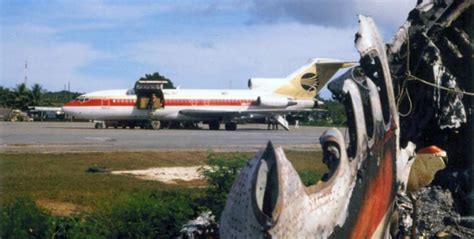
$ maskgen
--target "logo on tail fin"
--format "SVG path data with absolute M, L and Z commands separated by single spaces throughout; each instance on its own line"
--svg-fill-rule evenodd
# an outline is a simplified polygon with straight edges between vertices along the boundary
M 331 78 L 339 69 L 349 67 L 354 65 L 355 63 L 329 59 L 313 59 L 308 63 L 287 77 L 287 82 L 276 89 L 274 93 L 299 99 L 313 99 L 319 91 Z
M 314 91 L 318 89 L 319 85 L 319 80 L 317 75 L 313 73 L 310 72 L 305 74 L 301 77 L 300 82 L 301 86 L 307 91 Z

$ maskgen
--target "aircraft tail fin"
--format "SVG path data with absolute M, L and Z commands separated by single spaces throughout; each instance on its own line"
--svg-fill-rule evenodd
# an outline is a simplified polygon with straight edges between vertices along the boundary
M 274 90 L 274 93 L 297 98 L 304 99 L 314 98 L 319 91 L 331 78 L 340 68 L 344 68 L 354 66 L 357 62 L 351 62 L 328 59 L 311 59 L 309 62 L 287 77 L 287 82 Z

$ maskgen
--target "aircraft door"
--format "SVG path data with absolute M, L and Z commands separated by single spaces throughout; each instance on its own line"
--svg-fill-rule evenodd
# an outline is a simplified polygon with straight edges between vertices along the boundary
M 162 88 L 162 85 L 167 82 L 163 81 L 142 81 L 138 80 L 135 85 L 134 90 L 137 97 L 137 102 L 136 107 L 141 110 L 147 110 L 152 111 L 164 108 L 165 106 L 165 100 Z

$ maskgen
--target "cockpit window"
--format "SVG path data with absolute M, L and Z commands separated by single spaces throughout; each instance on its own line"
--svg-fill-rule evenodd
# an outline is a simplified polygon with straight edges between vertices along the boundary
M 83 102 L 90 101 L 88 100 L 90 99 L 85 97 L 85 96 L 82 95 L 73 100 L 75 101 L 78 102 L 76 101 Z
M 84 101 L 82 100 L 86 97 L 82 95 L 80 96 L 79 96 L 75 99 L 73 100 L 76 101 Z

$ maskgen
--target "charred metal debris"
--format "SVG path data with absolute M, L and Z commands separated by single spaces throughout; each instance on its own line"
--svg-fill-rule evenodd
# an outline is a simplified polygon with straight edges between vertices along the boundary
M 472 188 L 472 137 L 473 85 L 472 78 L 473 26 L 472 21 L 473 1 L 435 0 L 424 0 L 419 2 L 390 44 L 385 44 L 372 18 L 359 15 L 359 30 L 355 37 L 355 45 L 360 55 L 360 65 L 349 70 L 328 85 L 334 97 L 345 105 L 349 135 L 348 143 L 338 129 L 327 130 L 320 139 L 323 151 L 323 161 L 328 167 L 328 171 L 316 185 L 305 187 L 281 148 L 274 148 L 272 144 L 249 160 L 234 183 L 221 217 L 220 234 L 222 238 L 373 238 L 431 236 L 447 235 L 455 237 L 470 237 L 474 235 L 472 228 L 472 208 L 474 196 Z M 434 144 L 447 151 L 447 167 L 436 174 L 433 184 L 439 186 L 421 189 L 408 195 L 406 189 L 409 173 L 417 150 Z M 428 213 L 428 208 L 439 217 L 435 217 Z

